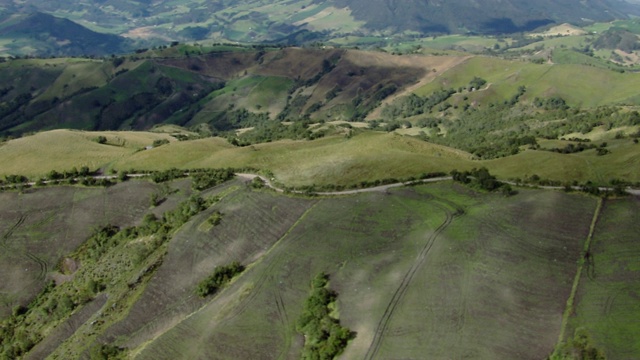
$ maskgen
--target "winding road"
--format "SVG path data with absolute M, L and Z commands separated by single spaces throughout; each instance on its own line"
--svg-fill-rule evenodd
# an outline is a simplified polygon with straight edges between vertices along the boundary
M 338 191 L 327 191 L 311 192 L 311 194 L 321 196 L 333 196 L 350 195 L 369 192 L 383 192 L 393 188 L 418 184 L 448 181 L 454 179 L 450 176 L 444 176 L 425 179 L 387 184 L 373 187 Z M 267 187 L 279 193 L 285 193 L 284 189 L 276 187 L 271 180 L 259 174 L 245 173 L 235 173 L 237 177 L 250 181 L 256 178 L 260 178 Z M 514 186 L 534 188 L 549 190 L 564 190 L 564 186 L 544 186 L 532 184 L 526 184 L 503 180 L 499 180 L 500 182 Z M 97 180 L 105 179 L 110 181 L 119 177 L 116 175 L 98 175 L 90 177 Z M 27 182 L 20 184 L 12 184 L 0 186 L 0 189 L 2 189 L 17 185 L 31 186 L 35 186 L 37 182 Z M 151 175 L 146 173 L 138 173 L 134 174 L 127 174 L 127 178 L 143 178 Z M 636 189 L 628 187 L 624 190 L 631 195 L 640 196 L 640 189 Z M 57 180 L 48 180 L 41 182 L 45 184 L 54 184 L 60 182 Z M 298 194 L 310 194 L 306 191 L 292 190 L 291 193 Z M 598 187 L 602 191 L 613 191 L 612 187 Z M 579 191 L 581 186 L 571 186 L 573 190 Z M 77 183 L 82 178 L 74 178 Z
M 412 181 L 394 183 L 373 187 L 340 191 L 320 192 L 313 192 L 312 194 L 323 196 L 331 196 L 350 195 L 369 192 L 382 192 L 394 188 L 425 183 L 429 183 L 453 180 L 452 176 L 444 176 Z M 261 179 L 266 184 L 264 185 L 280 193 L 284 193 L 284 190 L 273 185 L 273 183 L 267 178 L 261 175 L 248 173 L 236 173 L 237 177 L 250 181 L 257 177 Z M 545 186 L 525 184 L 508 181 L 499 180 L 500 182 L 514 186 L 534 188 L 549 190 L 564 190 L 564 186 Z M 635 196 L 640 196 L 640 189 L 634 189 L 627 186 L 626 192 Z M 600 191 L 612 191 L 614 188 L 604 187 L 600 187 Z M 308 193 L 304 191 L 291 191 L 292 193 L 303 194 Z M 577 191 L 582 188 L 579 186 L 572 186 L 572 189 Z

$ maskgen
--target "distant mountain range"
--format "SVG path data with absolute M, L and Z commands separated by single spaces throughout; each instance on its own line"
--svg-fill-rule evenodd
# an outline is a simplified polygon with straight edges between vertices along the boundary
M 110 54 L 127 52 L 132 50 L 132 42 L 120 36 L 92 31 L 70 20 L 39 12 L 28 14 L 16 14 L 6 15 L 0 18 L 0 38 L 5 39 L 5 47 L 11 50 L 16 54 L 45 56 L 54 55 L 79 56 L 83 55 L 92 56 L 101 56 Z
M 390 36 L 398 34 L 418 34 L 423 35 L 457 33 L 498 34 L 528 31 L 547 24 L 566 22 L 580 24 L 640 16 L 640 4 L 621 0 L 536 0 L 402 0 L 287 0 L 269 1 L 265 0 L 201 1 L 95 0 L 81 2 L 30 0 L 11 2 L 4 0 L 0 5 L 0 38 L 13 53 L 24 54 L 97 55 L 130 51 L 134 39 L 144 46 L 161 44 L 173 41 L 227 40 L 254 43 L 278 41 L 289 44 L 298 42 L 315 41 L 348 35 L 367 35 Z
M 625 1 L 615 0 L 565 0 L 561 1 L 547 0 L 474 0 L 402 0 L 333 0 L 337 6 L 350 8 L 354 17 L 365 22 L 367 27 L 373 29 L 399 31 L 410 30 L 425 33 L 433 32 L 452 33 L 474 32 L 488 34 L 530 31 L 542 25 L 559 22 L 582 23 L 589 21 L 609 21 L 618 18 L 625 18 L 632 14 L 639 14 L 638 6 Z

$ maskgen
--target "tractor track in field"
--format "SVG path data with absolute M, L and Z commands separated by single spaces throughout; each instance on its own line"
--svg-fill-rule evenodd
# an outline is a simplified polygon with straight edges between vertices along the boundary
M 373 340 L 365 356 L 365 359 L 373 359 L 377 354 L 390 323 L 392 317 L 405 294 L 416 273 L 423 265 L 429 252 L 436 240 L 440 235 L 452 222 L 457 217 L 461 216 L 465 213 L 463 209 L 454 203 L 438 198 L 434 199 L 441 204 L 446 204 L 447 206 L 438 206 L 445 212 L 446 219 L 428 237 L 412 266 L 405 275 L 397 289 L 396 289 L 379 322 L 376 328 Z M 455 211 L 448 210 L 447 205 L 455 209 Z
M 14 225 L 10 227 L 0 240 L 0 246 L 5 247 L 7 242 L 11 237 L 17 228 L 21 226 L 25 221 L 28 215 L 24 214 L 23 214 Z
M 284 302 L 282 296 L 282 292 L 277 285 L 274 295 L 278 316 L 280 320 L 282 328 L 283 337 L 285 341 L 283 348 L 277 358 L 280 359 L 284 359 L 289 351 L 291 346 L 291 338 L 288 333 L 287 329 L 289 321 Z
M 39 267 L 37 279 L 40 280 L 44 280 L 48 271 L 48 264 L 43 260 L 34 254 L 26 251 L 25 255 L 26 257 L 36 263 Z

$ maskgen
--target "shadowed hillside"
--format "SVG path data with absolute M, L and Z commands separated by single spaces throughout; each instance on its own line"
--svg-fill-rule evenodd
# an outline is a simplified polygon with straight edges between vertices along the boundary
M 21 55 L 44 56 L 55 55 L 80 56 L 84 55 L 91 56 L 101 56 L 111 54 L 117 54 L 131 51 L 132 47 L 131 41 L 116 35 L 95 32 L 69 20 L 52 16 L 41 12 L 37 12 L 28 15 L 20 14 L 4 16 L 0 19 L 0 39 L 7 39 L 11 41 L 4 46 L 11 49 L 14 54 Z

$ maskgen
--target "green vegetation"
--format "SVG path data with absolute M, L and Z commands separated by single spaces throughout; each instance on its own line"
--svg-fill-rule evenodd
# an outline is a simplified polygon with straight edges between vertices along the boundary
M 331 308 L 335 306 L 337 294 L 327 288 L 329 277 L 326 273 L 319 273 L 313 280 L 311 284 L 311 292 L 305 303 L 304 310 L 297 322 L 296 328 L 305 338 L 305 342 L 301 357 L 303 359 L 332 359 L 341 354 L 347 346 L 347 342 L 355 336 L 350 330 L 340 325 L 339 320 L 333 317 Z
M 234 177 L 234 171 L 231 169 L 207 169 L 193 174 L 192 175 L 193 180 L 192 183 L 192 187 L 197 190 L 204 190 L 227 181 Z
M 219 225 L 222 220 L 222 213 L 218 212 L 220 211 L 215 211 L 207 220 L 207 221 L 211 226 L 215 226 Z
M 475 169 L 475 168 L 470 171 L 459 172 L 456 170 L 451 171 L 451 175 L 454 181 L 469 185 L 479 190 L 492 191 L 503 188 L 505 194 L 509 195 L 511 191 L 511 187 L 507 184 L 502 183 L 496 179 L 496 177 L 490 174 L 486 168 Z
M 220 266 L 216 267 L 212 275 L 201 281 L 196 288 L 196 294 L 202 298 L 215 293 L 231 281 L 236 276 L 244 271 L 245 269 L 243 265 L 236 261 L 228 265 Z

